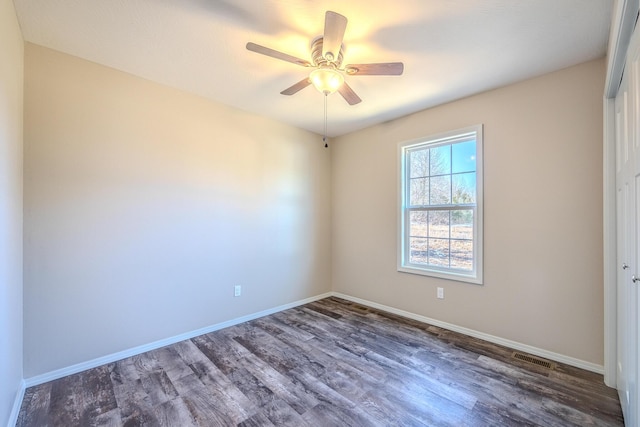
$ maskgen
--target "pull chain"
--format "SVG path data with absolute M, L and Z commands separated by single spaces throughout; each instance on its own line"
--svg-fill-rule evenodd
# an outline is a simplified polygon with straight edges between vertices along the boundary
M 325 142 L 325 148 L 329 146 L 328 145 L 326 142 L 327 132 L 327 101 L 328 95 L 329 94 L 325 93 L 324 104 L 324 129 L 323 142 Z

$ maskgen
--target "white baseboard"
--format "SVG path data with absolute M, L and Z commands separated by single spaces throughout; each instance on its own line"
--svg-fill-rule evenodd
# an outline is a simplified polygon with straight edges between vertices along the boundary
M 374 308 L 387 312 L 456 332 L 510 348 L 558 362 L 600 374 L 604 374 L 604 366 L 585 361 L 575 358 L 535 347 L 470 329 L 398 309 L 366 300 L 336 292 L 330 292 L 333 296 Z
M 8 420 L 7 427 L 15 427 L 17 422 L 21 406 L 24 396 L 26 388 L 26 384 L 24 380 L 21 380 L 19 387 L 17 391 L 13 406 Z
M 198 336 L 262 317 L 291 308 L 329 297 L 333 294 L 331 292 L 308 298 L 283 305 L 216 324 L 136 347 L 63 368 L 25 379 L 26 387 L 34 386 L 93 368 L 120 360 L 169 345 Z
M 25 388 L 37 385 L 136 355 L 225 328 L 328 297 L 333 296 L 432 325 L 528 353 L 600 374 L 604 373 L 603 366 L 517 342 L 423 316 L 370 301 L 335 292 L 329 292 L 323 294 L 279 306 L 192 331 L 94 359 L 25 379 L 14 404 L 15 417 L 17 418 Z

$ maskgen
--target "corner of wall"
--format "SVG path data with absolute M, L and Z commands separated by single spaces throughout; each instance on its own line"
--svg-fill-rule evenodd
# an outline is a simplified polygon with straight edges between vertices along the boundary
M 0 424 L 8 422 L 10 427 L 15 423 L 24 391 L 23 370 L 23 234 L 23 126 L 24 74 L 24 44 L 13 2 L 8 0 L 0 2 L 0 113 L 0 185 L 0 279 Z

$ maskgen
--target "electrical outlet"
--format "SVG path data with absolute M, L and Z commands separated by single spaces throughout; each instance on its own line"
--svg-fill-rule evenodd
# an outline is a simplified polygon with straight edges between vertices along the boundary
M 440 299 L 444 299 L 444 289 L 442 287 L 438 287 L 437 290 L 437 298 Z
M 234 288 L 234 297 L 238 297 L 241 296 L 241 285 L 235 285 Z

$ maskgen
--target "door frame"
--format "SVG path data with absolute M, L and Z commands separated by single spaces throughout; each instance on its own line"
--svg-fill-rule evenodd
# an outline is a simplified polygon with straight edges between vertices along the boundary
M 617 278 L 616 263 L 617 246 L 616 227 L 615 154 L 615 99 L 604 98 L 604 116 L 603 178 L 603 229 L 604 259 L 603 263 L 604 271 L 604 382 L 608 387 L 616 388 L 617 384 L 616 378 L 617 344 Z
M 607 56 L 607 64 L 605 86 L 605 91 L 603 99 L 603 232 L 604 332 L 604 380 L 606 385 L 616 388 L 617 332 L 616 244 L 616 208 L 615 167 L 615 100 L 624 70 L 629 43 L 635 26 L 639 8 L 639 0 L 615 0 L 612 17 Z

